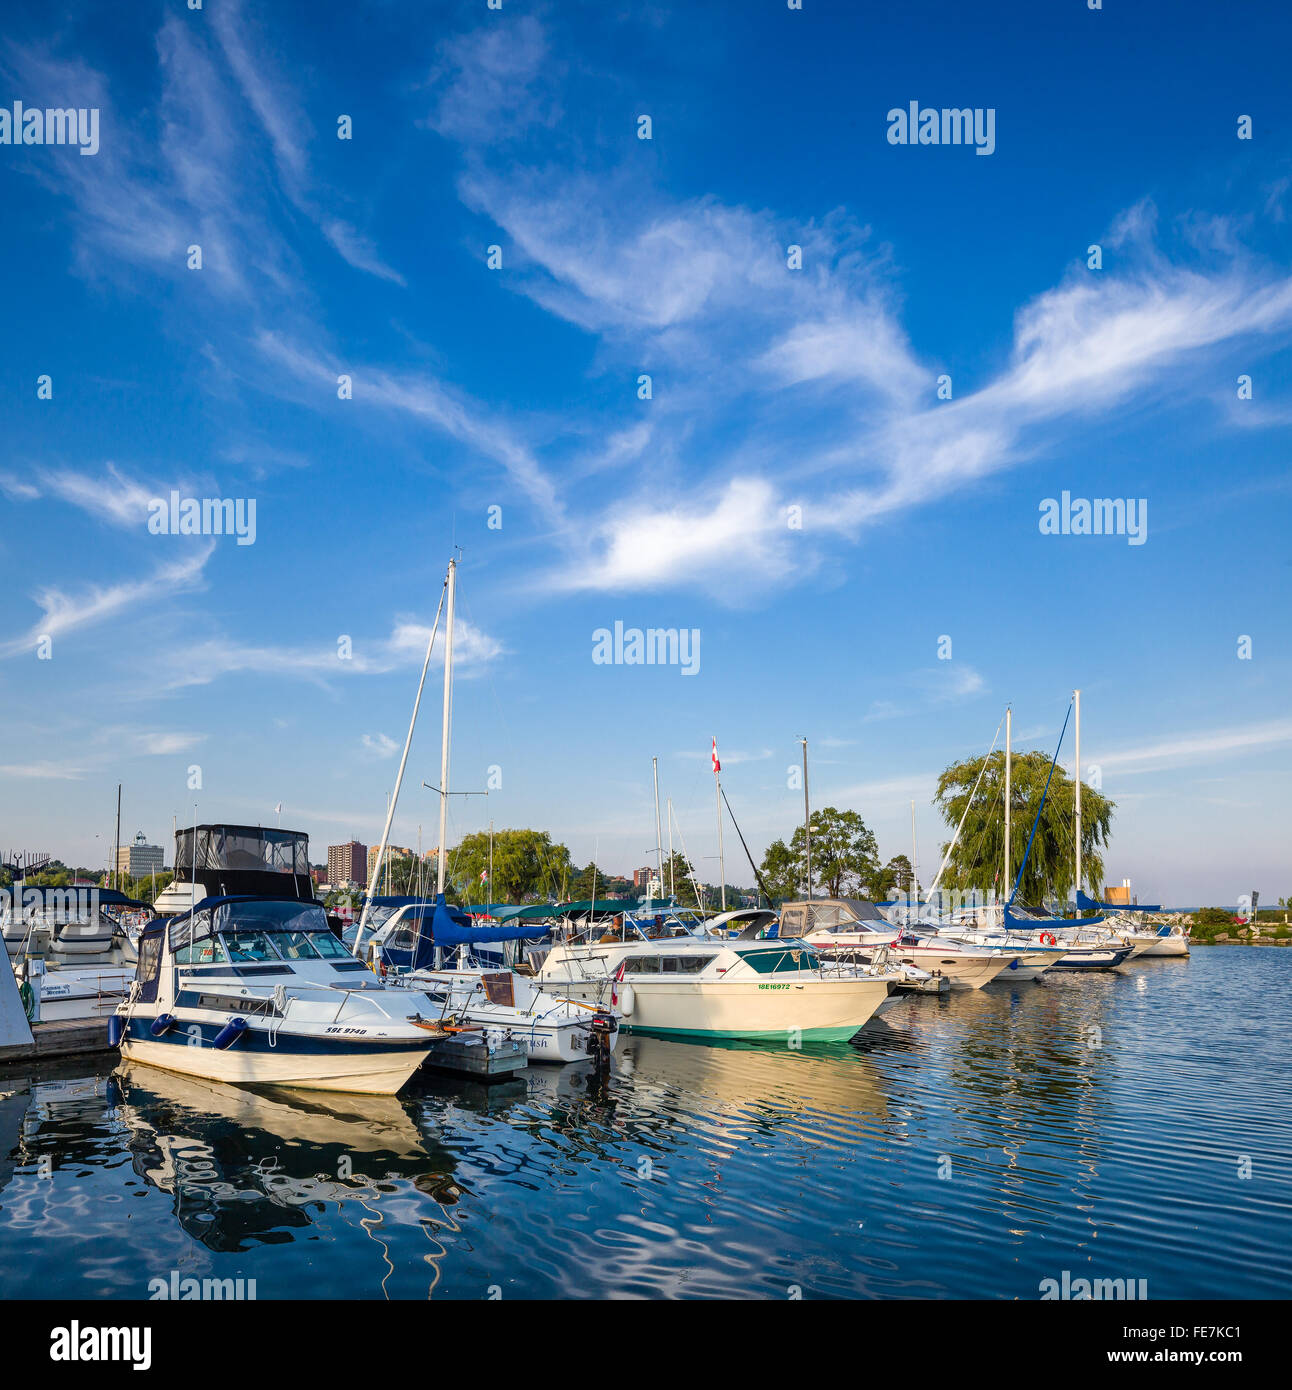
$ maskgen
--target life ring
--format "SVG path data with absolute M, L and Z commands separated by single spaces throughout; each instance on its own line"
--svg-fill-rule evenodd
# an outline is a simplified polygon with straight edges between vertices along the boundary
M 1057 940 L 1054 934 L 1048 931 L 1041 933 L 1039 940 L 1042 945 L 1053 946 L 1057 945 Z

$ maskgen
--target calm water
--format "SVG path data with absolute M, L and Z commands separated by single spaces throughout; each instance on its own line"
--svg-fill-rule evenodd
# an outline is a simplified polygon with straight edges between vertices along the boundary
M 790 1051 L 625 1037 L 609 1084 L 589 1091 L 587 1072 L 538 1068 L 502 1089 L 433 1079 L 392 1100 L 255 1093 L 182 1079 L 150 1068 L 76 1064 L 33 1072 L 0 1071 L 0 1291 L 6 1296 L 145 1297 L 153 1277 L 255 1278 L 257 1297 L 489 1298 L 610 1296 L 741 1297 L 974 1297 L 1036 1299 L 1043 1278 L 1147 1278 L 1149 1297 L 1287 1297 L 1292 1280 L 1292 1073 L 1288 1065 L 1292 950 L 1213 947 L 1185 961 L 1147 961 L 1119 971 L 900 1002 L 852 1045 Z

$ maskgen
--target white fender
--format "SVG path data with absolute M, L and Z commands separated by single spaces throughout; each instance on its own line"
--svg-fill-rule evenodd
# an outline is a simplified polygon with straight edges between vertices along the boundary
M 622 981 L 618 988 L 618 1001 L 617 1008 L 622 1017 L 629 1018 L 633 1014 L 635 1002 L 635 993 L 632 985 Z

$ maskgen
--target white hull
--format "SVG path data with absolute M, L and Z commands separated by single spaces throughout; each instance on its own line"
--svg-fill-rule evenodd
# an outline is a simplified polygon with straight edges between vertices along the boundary
M 1146 946 L 1142 953 L 1143 957 L 1187 957 L 1189 953 L 1189 943 L 1186 937 L 1168 937 L 1166 938 L 1156 938 L 1153 943 Z
M 376 1047 L 337 1055 L 304 1056 L 283 1050 L 281 1054 L 239 1052 L 237 1044 L 226 1050 L 123 1038 L 120 1055 L 128 1061 L 144 1063 L 184 1075 L 237 1084 L 283 1085 L 301 1089 L 353 1092 L 363 1094 L 395 1094 L 416 1071 L 431 1051 L 387 1050 Z
M 847 978 L 781 983 L 771 980 L 690 980 L 670 978 L 655 980 L 638 979 L 619 987 L 625 1028 L 656 1032 L 770 1039 L 845 1040 L 857 1032 L 889 997 L 887 979 Z M 608 981 L 544 982 L 575 998 L 597 1003 L 603 993 L 608 997 Z
M 492 1041 L 500 1041 L 508 1037 L 526 1044 L 529 1062 L 562 1065 L 577 1061 L 589 1060 L 592 1056 L 587 1047 L 588 1028 L 585 1023 L 572 1022 L 556 1026 L 527 1027 L 522 1025 L 499 1026 L 485 1025 L 485 1035 Z M 619 1030 L 609 1034 L 611 1054 L 617 1045 Z

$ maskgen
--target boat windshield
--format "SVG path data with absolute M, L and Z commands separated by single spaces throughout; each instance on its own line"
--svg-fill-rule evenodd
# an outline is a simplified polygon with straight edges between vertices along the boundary
M 320 906 L 303 902 L 274 900 L 220 904 L 213 909 L 214 925 L 230 961 L 235 963 L 283 960 L 294 961 L 341 957 L 348 953 L 329 928 L 325 912 Z

